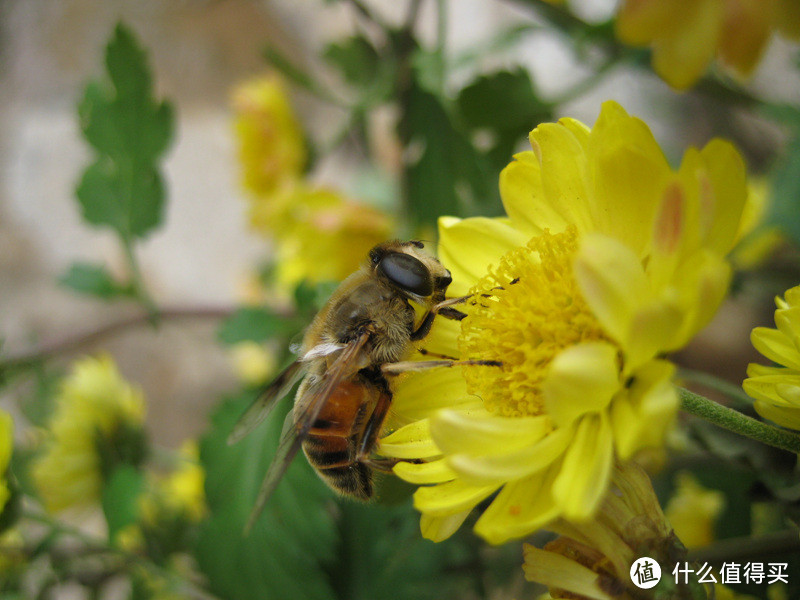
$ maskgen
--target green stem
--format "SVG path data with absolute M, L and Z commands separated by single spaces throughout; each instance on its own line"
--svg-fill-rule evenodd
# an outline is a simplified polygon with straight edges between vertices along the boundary
M 796 454 L 800 452 L 800 437 L 796 434 L 767 424 L 742 414 L 730 408 L 723 406 L 700 395 L 683 388 L 678 388 L 682 409 L 687 412 L 713 423 L 718 426 L 738 434 Z
M 677 377 L 690 381 L 718 392 L 742 407 L 752 407 L 753 400 L 743 391 L 743 389 L 738 385 L 707 373 L 690 369 L 680 368 Z
M 132 239 L 128 236 L 123 236 L 121 240 L 126 261 L 129 270 L 131 290 L 134 296 L 142 305 L 148 314 L 149 320 L 153 326 L 158 325 L 160 319 L 157 305 L 145 286 L 139 263 L 136 256 Z

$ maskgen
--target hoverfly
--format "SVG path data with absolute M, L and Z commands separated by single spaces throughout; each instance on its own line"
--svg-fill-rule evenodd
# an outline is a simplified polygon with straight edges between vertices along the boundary
M 499 366 L 496 361 L 458 361 L 451 358 L 421 361 L 406 361 L 414 343 L 427 337 L 437 315 L 461 321 L 466 315 L 452 307 L 470 297 L 446 299 L 445 292 L 452 280 L 451 274 L 438 260 L 422 251 L 423 245 L 420 241 L 403 242 L 395 240 L 379 244 L 370 251 L 366 262 L 337 288 L 305 333 L 297 360 L 285 369 L 259 396 L 243 415 L 228 438 L 229 444 L 238 441 L 264 420 L 281 398 L 304 376 L 296 394 L 294 406 L 285 422 L 276 454 L 267 472 L 246 528 L 250 529 L 301 446 L 309 462 L 326 484 L 341 494 L 362 500 L 373 496 L 372 470 L 389 471 L 396 461 L 372 455 L 391 403 L 393 377 L 403 372 L 468 364 Z M 411 301 L 418 303 L 425 311 L 418 323 Z

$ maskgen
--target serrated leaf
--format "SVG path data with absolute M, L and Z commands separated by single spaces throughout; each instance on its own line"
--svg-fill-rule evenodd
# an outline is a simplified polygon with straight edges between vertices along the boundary
M 481 157 L 462 131 L 456 128 L 447 110 L 438 97 L 418 85 L 413 85 L 408 94 L 407 107 L 400 124 L 401 138 L 408 148 L 409 162 L 406 170 L 407 182 L 406 194 L 415 224 L 425 224 L 435 227 L 436 221 L 441 215 L 468 216 L 476 214 L 493 215 L 501 212 L 497 187 L 497 173 L 485 159 Z
M 247 537 L 243 531 L 264 475 L 277 446 L 283 418 L 277 413 L 238 444 L 229 447 L 226 440 L 234 424 L 252 399 L 250 395 L 225 400 L 212 417 L 212 429 L 201 441 L 201 460 L 206 472 L 206 496 L 211 515 L 202 527 L 197 550 L 198 562 L 214 594 L 232 600 L 291 598 L 298 600 L 328 600 L 334 596 L 324 569 L 333 562 L 335 539 L 333 512 L 326 505 L 332 496 L 301 456 L 291 466 Z
M 70 266 L 70 270 L 59 278 L 59 284 L 68 287 L 77 292 L 95 296 L 106 299 L 127 294 L 128 289 L 115 281 L 104 265 L 93 264 L 77 262 Z
M 289 331 L 292 324 L 290 320 L 265 308 L 253 307 L 244 307 L 237 310 L 229 317 L 223 321 L 218 332 L 218 337 L 221 342 L 230 345 L 245 341 L 263 342 L 285 332 Z
M 120 24 L 106 48 L 107 79 L 88 84 L 78 108 L 83 135 L 96 152 L 96 158 L 83 174 L 77 192 L 84 219 L 92 225 L 112 227 L 127 241 L 132 237 L 143 237 L 161 223 L 164 210 L 164 189 L 158 170 L 158 160 L 169 145 L 173 128 L 173 110 L 166 101 L 157 101 L 153 98 L 152 83 L 145 52 L 138 44 L 130 31 Z
M 103 511 L 108 525 L 108 533 L 110 542 L 114 540 L 118 532 L 127 526 L 136 523 L 139 510 L 139 498 L 144 486 L 144 475 L 136 468 L 129 465 L 121 465 L 113 470 L 112 474 L 104 484 L 101 499 Z

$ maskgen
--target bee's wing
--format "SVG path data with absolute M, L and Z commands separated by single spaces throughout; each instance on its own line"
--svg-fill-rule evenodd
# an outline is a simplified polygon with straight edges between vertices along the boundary
M 239 441 L 248 434 L 269 415 L 278 403 L 291 389 L 303 375 L 307 365 L 297 359 L 281 372 L 274 381 L 265 388 L 239 419 L 227 439 L 228 444 L 233 444 Z
M 245 532 L 249 532 L 292 460 L 299 450 L 304 439 L 315 422 L 327 400 L 343 379 L 354 371 L 364 345 L 370 335 L 366 332 L 345 346 L 333 364 L 319 380 L 310 385 L 301 398 L 296 399 L 295 405 L 305 407 L 300 415 L 295 415 L 290 411 L 284 424 L 277 450 L 263 481 L 254 507 L 245 528 Z

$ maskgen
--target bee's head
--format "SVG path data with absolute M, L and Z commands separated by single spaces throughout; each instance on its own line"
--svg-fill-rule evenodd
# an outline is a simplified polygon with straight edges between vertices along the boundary
M 374 274 L 407 297 L 419 301 L 432 298 L 436 301 L 443 299 L 447 288 L 452 280 L 451 274 L 437 259 L 422 251 L 424 244 L 419 241 L 402 242 L 395 240 L 380 244 L 372 249 L 369 255 L 370 267 Z

